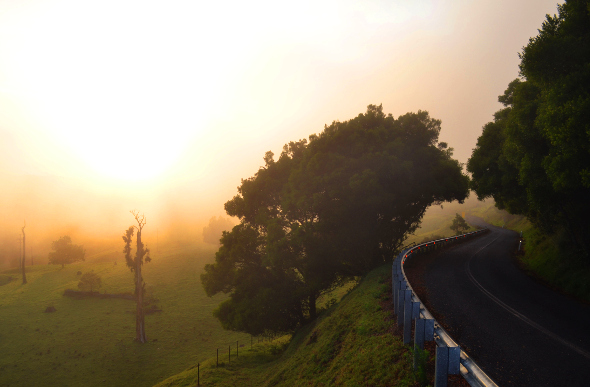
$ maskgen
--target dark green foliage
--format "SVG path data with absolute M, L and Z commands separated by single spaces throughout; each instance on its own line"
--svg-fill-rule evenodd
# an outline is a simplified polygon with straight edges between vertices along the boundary
M 316 300 L 322 294 L 340 285 L 349 278 L 360 275 L 392 258 L 410 232 L 417 228 L 426 208 L 433 203 L 466 199 L 469 179 L 462 174 L 460 164 L 452 158 L 452 151 L 443 143 L 437 144 L 441 121 L 430 118 L 427 112 L 409 113 L 396 119 L 383 113 L 381 106 L 370 105 L 365 113 L 347 122 L 334 122 L 318 135 L 312 135 L 309 142 L 302 140 L 286 144 L 276 162 L 271 151 L 264 156 L 265 164 L 253 177 L 243 180 L 236 196 L 224 205 L 227 213 L 240 219 L 241 223 L 223 235 L 215 264 L 206 266 L 201 279 L 208 296 L 221 292 L 230 293 L 230 299 L 222 304 L 215 314 L 226 328 L 259 334 L 265 331 L 289 331 L 305 321 L 317 317 Z
M 537 36 L 531 39 L 520 55 L 521 59 L 520 69 L 523 79 L 511 82 L 504 95 L 498 99 L 507 107 L 496 113 L 494 122 L 486 124 L 466 169 L 472 173 L 472 187 L 480 198 L 493 197 L 499 208 L 504 208 L 514 214 L 525 214 L 537 228 L 546 233 L 564 230 L 577 247 L 587 256 L 590 252 L 586 237 L 590 232 L 590 203 L 587 199 L 590 193 L 590 0 L 570 0 L 559 6 L 559 16 L 548 16 Z
M 61 264 L 63 269 L 65 264 L 70 264 L 77 261 L 84 261 L 85 251 L 81 245 L 76 245 L 72 244 L 72 239 L 68 236 L 63 236 L 57 240 L 52 242 L 52 251 L 48 254 L 49 264 Z
M 452 224 L 450 227 L 450 229 L 457 233 L 462 233 L 468 230 L 469 226 L 460 214 L 457 213 L 455 217 L 452 222 Z

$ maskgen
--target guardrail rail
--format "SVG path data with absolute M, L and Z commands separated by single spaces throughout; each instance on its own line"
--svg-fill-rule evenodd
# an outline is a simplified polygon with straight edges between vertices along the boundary
M 489 230 L 483 229 L 468 233 L 426 242 L 405 249 L 395 258 L 392 268 L 392 285 L 394 312 L 397 317 L 397 325 L 403 329 L 403 338 L 404 344 L 409 345 L 412 340 L 412 324 L 414 324 L 414 348 L 424 350 L 424 341 L 435 341 L 436 343 L 434 387 L 446 387 L 449 374 L 461 374 L 471 387 L 498 387 L 496 383 L 462 350 L 426 308 L 412 288 L 407 279 L 403 266 L 405 260 L 415 255 L 437 249 L 466 240 Z M 418 368 L 418 351 L 414 351 L 414 368 Z

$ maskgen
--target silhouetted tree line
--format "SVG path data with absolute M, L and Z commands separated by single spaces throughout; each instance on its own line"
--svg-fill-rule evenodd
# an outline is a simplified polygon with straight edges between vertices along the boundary
M 494 114 L 494 121 L 487 123 L 466 167 L 472 175 L 471 186 L 480 199 L 493 196 L 497 206 L 514 214 L 523 214 L 539 229 L 547 234 L 564 231 L 583 254 L 589 256 L 590 214 L 590 115 L 590 0 L 569 0 L 558 6 L 559 15 L 547 16 L 538 35 L 530 39 L 520 55 L 520 78 L 511 82 L 499 100 L 505 107 Z

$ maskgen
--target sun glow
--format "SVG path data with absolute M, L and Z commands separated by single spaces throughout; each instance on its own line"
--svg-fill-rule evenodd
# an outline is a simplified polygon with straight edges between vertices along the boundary
M 11 46 L 13 54 L 5 64 L 15 76 L 3 83 L 17 93 L 35 120 L 51 133 L 52 140 L 66 148 L 84 164 L 102 176 L 128 180 L 148 179 L 166 172 L 206 128 L 205 112 L 210 109 L 210 103 L 220 91 L 219 80 L 223 67 L 204 57 L 203 52 L 212 52 L 196 25 L 171 8 L 153 3 L 139 7 L 136 3 L 101 4 L 99 8 L 77 2 L 66 1 L 27 10 L 22 19 L 13 23 L 13 40 L 0 43 Z

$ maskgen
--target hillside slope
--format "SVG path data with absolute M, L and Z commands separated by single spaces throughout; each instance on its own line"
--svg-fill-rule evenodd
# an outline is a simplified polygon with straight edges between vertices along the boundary
M 387 309 L 391 303 L 390 294 L 390 265 L 384 265 L 370 273 L 337 304 L 322 313 L 316 322 L 302 328 L 290 339 L 285 337 L 241 349 L 237 360 L 233 356 L 228 364 L 228 347 L 220 357 L 220 364 L 216 367 L 216 358 L 212 358 L 183 372 L 160 383 L 157 387 L 174 386 L 193 386 L 197 384 L 198 370 L 200 370 L 200 386 L 294 386 L 298 385 L 315 386 L 356 386 L 360 385 L 383 386 L 411 386 L 415 384 L 409 351 L 394 333 L 395 324 L 391 319 L 391 311 Z

